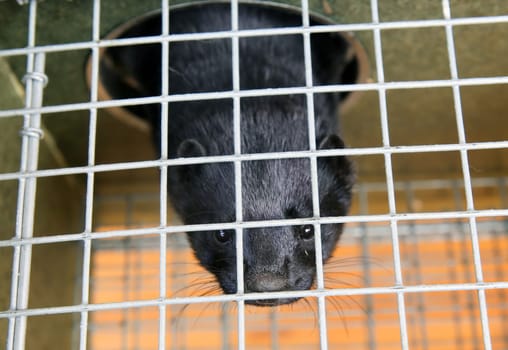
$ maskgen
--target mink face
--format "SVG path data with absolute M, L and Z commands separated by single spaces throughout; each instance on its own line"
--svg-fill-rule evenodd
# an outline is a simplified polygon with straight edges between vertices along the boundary
M 315 245 L 314 225 L 244 229 L 243 243 L 245 292 L 255 292 L 309 289 L 314 281 L 315 273 Z M 308 160 L 293 160 L 256 161 L 242 166 L 242 176 L 245 182 L 242 186 L 244 221 L 304 217 L 312 217 L 312 196 L 309 173 L 310 165 Z M 235 235 L 234 231 L 221 230 L 215 231 L 189 233 L 189 239 L 196 255 L 202 265 L 215 275 L 225 293 L 235 293 L 237 289 Z M 349 162 L 344 158 L 319 161 L 319 195 L 321 216 L 345 215 L 350 204 L 351 172 Z M 190 197 L 186 212 L 192 212 L 194 195 L 202 195 L 198 213 L 206 213 L 207 219 L 213 219 L 214 213 L 218 214 L 217 221 L 234 221 L 234 187 L 217 185 L 193 190 L 187 187 Z M 321 225 L 322 252 L 323 262 L 330 256 L 341 234 L 342 225 Z M 217 177 L 217 173 L 228 176 L 234 183 L 233 167 L 228 164 L 202 165 L 197 175 L 192 173 L 198 169 L 192 170 L 187 176 L 198 176 L 200 180 L 209 180 L 213 182 Z M 254 305 L 275 305 L 293 302 L 295 299 L 249 300 Z M 186 222 L 193 222 L 195 218 L 189 217 Z
M 249 292 L 304 290 L 310 288 L 315 278 L 315 229 L 313 225 L 243 229 L 243 247 L 244 291 Z M 306 158 L 285 159 L 243 161 L 241 165 L 242 221 L 250 221 L 314 217 L 310 159 Z M 242 97 L 240 103 L 241 154 L 247 154 L 309 150 L 308 101 L 306 94 L 290 94 L 274 96 Z M 168 193 L 174 208 L 185 224 L 235 222 L 235 176 L 233 163 L 211 163 L 168 167 Z M 226 98 L 169 103 L 169 114 L 162 117 L 168 119 L 168 158 L 234 155 L 233 100 Z M 239 81 L 241 90 L 306 86 L 303 35 L 278 35 L 244 38 L 239 38 Z M 213 39 L 203 41 L 171 42 L 169 46 L 169 94 L 182 94 L 233 90 L 232 50 L 231 39 Z M 188 233 L 190 244 L 201 265 L 214 274 L 225 294 L 237 291 L 235 233 L 234 229 Z M 345 216 L 350 205 L 353 176 L 352 165 L 346 157 L 319 157 L 317 161 L 318 197 L 321 216 Z M 161 50 L 159 44 L 108 49 L 110 59 L 137 78 L 134 95 L 151 96 L 161 94 Z M 342 84 L 342 72 L 348 60 L 348 45 L 345 39 L 335 34 L 311 34 L 313 85 Z M 170 33 L 208 32 L 229 30 L 231 22 L 229 4 L 214 4 L 191 10 L 183 10 L 170 13 Z M 343 148 L 344 144 L 338 134 L 337 109 L 341 99 L 338 93 L 313 94 L 315 141 L 317 149 Z M 239 29 L 301 26 L 301 17 L 270 9 L 261 9 L 245 4 L 239 4 Z M 320 225 L 323 262 L 329 258 L 342 232 L 342 224 Z M 135 111 L 151 123 L 156 150 L 161 148 L 161 112 L 159 105 L 151 105 Z M 295 299 L 255 300 L 248 303 L 261 306 L 291 303 Z M 160 18 L 155 17 L 152 30 L 139 35 L 155 35 L 160 32 Z M 127 36 L 138 35 L 134 31 Z

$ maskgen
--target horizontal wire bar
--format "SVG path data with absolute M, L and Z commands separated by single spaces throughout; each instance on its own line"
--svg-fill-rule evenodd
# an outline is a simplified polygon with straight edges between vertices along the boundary
M 358 156 L 392 154 L 420 153 L 441 152 L 448 152 L 465 150 L 470 151 L 479 150 L 508 148 L 508 140 L 502 141 L 478 142 L 462 144 L 445 144 L 402 146 L 375 147 L 335 149 L 310 151 L 300 151 L 280 152 L 214 156 L 183 158 L 163 160 L 157 160 L 111 163 L 95 165 L 39 170 L 31 172 L 17 172 L 0 174 L 0 181 L 16 180 L 23 178 L 59 176 L 115 171 L 142 169 L 165 166 L 172 166 L 215 163 L 223 163 L 241 161 L 273 160 L 282 159 L 308 158 L 312 156 L 323 157 L 344 156 Z
M 457 179 L 441 179 L 419 180 L 415 180 L 399 181 L 395 182 L 395 190 L 405 190 L 408 182 L 413 190 L 445 189 L 450 189 L 454 182 L 464 187 L 464 180 L 459 178 Z M 498 187 L 500 180 L 508 181 L 508 177 L 504 176 L 494 177 L 472 178 L 471 181 L 474 188 L 483 187 Z M 359 184 L 362 190 L 367 192 L 380 191 L 386 190 L 386 184 L 383 182 L 369 182 Z M 104 197 L 99 196 L 96 200 L 102 201 L 117 200 L 125 196 L 117 195 L 112 196 L 108 195 Z M 154 198 L 154 196 L 149 194 L 145 194 L 146 198 Z M 354 190 L 358 191 L 358 187 Z M 139 197 L 143 199 L 143 196 Z
M 251 221 L 239 223 L 230 222 L 207 224 L 183 225 L 178 225 L 163 227 L 153 227 L 119 230 L 114 230 L 101 232 L 64 234 L 23 239 L 14 239 L 0 241 L 0 247 L 12 247 L 22 245 L 27 245 L 81 241 L 89 239 L 100 239 L 138 236 L 157 235 L 163 233 L 173 234 L 173 233 L 207 231 L 242 228 L 242 229 L 272 227 L 321 224 L 354 223 L 384 222 L 397 221 L 434 220 L 441 219 L 467 219 L 473 217 L 477 218 L 500 217 L 508 216 L 508 209 L 490 209 L 488 210 L 458 211 L 442 212 L 408 213 L 366 215 L 357 215 L 330 217 L 290 219 Z
M 371 31 L 377 29 L 383 30 L 416 28 L 443 27 L 448 25 L 457 26 L 491 24 L 508 23 L 508 15 L 496 16 L 472 17 L 463 18 L 399 21 L 375 23 L 368 22 L 364 23 L 342 24 L 319 25 L 306 28 L 302 27 L 294 27 L 274 28 L 256 29 L 233 31 L 223 31 L 200 33 L 191 33 L 141 37 L 116 39 L 105 39 L 97 41 L 90 41 L 48 45 L 0 50 L 0 57 L 18 56 L 42 52 L 46 53 L 88 49 L 130 45 L 149 44 L 165 42 L 172 42 L 217 39 L 224 39 L 236 37 L 247 37 L 298 34 L 310 33 L 337 32 L 350 32 Z
M 315 93 L 346 92 L 365 91 L 415 89 L 426 88 L 477 86 L 501 84 L 508 84 L 508 76 L 498 76 L 494 77 L 486 77 L 451 79 L 435 80 L 409 81 L 386 82 L 380 83 L 366 83 L 304 87 L 274 88 L 244 90 L 236 91 L 208 92 L 181 94 L 177 94 L 166 96 L 156 96 L 98 101 L 46 106 L 35 108 L 21 108 L 4 110 L 0 111 L 0 118 L 18 116 L 26 114 L 40 114 L 59 113 L 73 111 L 119 107 L 170 102 L 197 101 L 221 99 L 226 99 L 238 97 L 242 98 L 266 96 Z
M 440 179 L 418 180 L 406 180 L 396 181 L 394 184 L 396 190 L 406 190 L 407 184 L 409 181 L 413 190 L 447 189 L 455 183 L 463 187 L 463 179 L 457 178 L 459 179 Z M 109 203 L 109 202 L 125 200 L 132 197 L 132 199 L 136 201 L 149 200 L 156 200 L 160 197 L 159 192 L 142 192 L 144 193 L 128 194 L 100 194 L 95 197 L 94 202 L 97 203 Z M 500 181 L 506 181 L 508 184 L 508 176 L 502 176 L 498 177 L 476 177 L 471 179 L 474 188 L 483 187 L 498 187 Z M 379 182 L 374 181 L 366 183 L 361 183 L 357 186 L 353 188 L 353 192 L 358 192 L 362 191 L 369 192 L 375 192 L 386 191 L 386 182 Z
M 451 221 L 439 224 L 434 221 L 419 221 L 416 230 L 414 222 L 410 221 L 400 221 L 398 224 L 398 233 L 399 237 L 413 237 L 415 233 L 421 240 L 427 240 L 445 237 L 452 240 L 464 240 L 464 229 L 457 226 L 457 220 Z M 145 235 L 142 239 L 129 240 L 127 244 L 116 239 L 94 240 L 94 250 L 118 250 L 138 248 L 139 249 L 154 250 L 159 247 L 159 240 L 156 235 L 147 237 Z M 490 239 L 498 237 L 503 234 L 508 217 L 502 218 L 484 219 L 478 225 L 481 233 L 480 235 L 482 239 Z M 359 239 L 362 239 L 365 234 L 365 227 L 361 227 L 361 223 L 356 223 L 347 227 L 341 239 L 341 245 L 358 244 Z M 387 234 L 389 227 L 387 221 L 384 225 L 377 223 L 368 227 L 369 239 L 373 242 L 388 242 L 392 238 Z M 188 244 L 184 237 L 180 237 L 179 243 L 172 242 L 171 249 L 179 251 L 183 249 L 188 249 Z M 463 222 L 464 226 L 468 223 Z
M 461 291 L 474 291 L 485 290 L 508 289 L 508 282 L 502 281 L 495 282 L 471 283 L 445 284 L 419 285 L 409 286 L 397 286 L 358 288 L 313 290 L 297 291 L 251 293 L 240 295 L 229 294 L 212 296 L 178 297 L 162 299 L 139 300 L 131 301 L 94 304 L 50 307 L 42 308 L 35 308 L 23 310 L 0 312 L 0 319 L 4 318 L 24 316 L 36 316 L 74 313 L 86 311 L 89 312 L 120 309 L 130 308 L 151 307 L 156 307 L 162 305 L 177 305 L 194 304 L 216 302 L 224 303 L 224 302 L 282 298 L 315 297 L 323 297 L 392 294 L 405 293 L 423 293 L 438 292 Z

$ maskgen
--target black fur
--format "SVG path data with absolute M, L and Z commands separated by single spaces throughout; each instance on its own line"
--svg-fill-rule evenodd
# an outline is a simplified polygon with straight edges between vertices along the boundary
M 315 253 L 312 227 L 275 227 L 244 230 L 244 271 L 246 292 L 290 290 L 303 290 L 311 287 L 315 274 Z M 310 166 L 310 159 L 283 159 L 242 162 L 242 183 L 243 221 L 303 217 L 313 217 Z M 306 95 L 241 98 L 241 153 L 309 150 Z M 169 168 L 168 190 L 173 206 L 185 224 L 235 222 L 235 197 L 233 164 L 216 163 Z M 171 103 L 169 107 L 169 158 L 233 154 L 233 108 L 232 99 Z M 247 89 L 306 86 L 302 35 L 285 35 L 266 37 L 240 38 L 240 88 Z M 231 39 L 170 43 L 169 84 L 171 94 L 232 90 Z M 225 293 L 236 293 L 236 261 L 234 232 L 189 232 L 188 237 L 196 256 L 204 267 L 214 274 Z M 350 205 L 353 174 L 350 162 L 344 157 L 318 159 L 319 196 L 321 216 L 346 215 Z M 138 95 L 160 95 L 160 45 L 141 46 L 109 49 L 108 54 L 139 81 Z M 313 84 L 340 83 L 342 71 L 346 64 L 347 42 L 336 34 L 312 34 Z M 172 33 L 220 31 L 230 29 L 230 9 L 228 4 L 216 4 L 171 12 L 170 23 Z M 345 147 L 338 134 L 337 109 L 341 97 L 337 94 L 314 94 L 316 143 L 321 149 Z M 301 25 L 301 17 L 288 13 L 240 4 L 239 22 L 242 29 Z M 323 261 L 329 258 L 341 234 L 342 225 L 322 225 L 322 247 Z M 140 113 L 152 123 L 156 147 L 160 148 L 160 108 L 153 104 Z M 290 303 L 295 299 L 251 301 L 254 305 L 272 305 Z M 155 17 L 144 35 L 157 34 L 160 30 L 160 19 Z M 124 36 L 136 36 L 135 29 Z

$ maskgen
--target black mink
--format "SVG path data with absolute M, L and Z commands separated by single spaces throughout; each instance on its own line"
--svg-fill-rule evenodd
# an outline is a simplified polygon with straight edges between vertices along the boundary
M 244 288 L 246 292 L 261 292 L 310 289 L 315 279 L 315 256 L 314 229 L 312 225 L 244 229 Z M 313 217 L 310 160 L 306 158 L 242 161 L 242 212 L 244 221 Z M 307 99 L 305 93 L 273 96 L 242 97 L 240 101 L 241 123 L 241 154 L 309 150 Z M 234 163 L 212 163 L 169 167 L 168 192 L 173 206 L 185 224 L 235 222 Z M 211 99 L 170 103 L 168 117 L 168 146 L 169 158 L 229 155 L 234 153 L 233 130 L 233 99 Z M 240 90 L 305 86 L 304 43 L 302 34 L 244 37 L 239 38 Z M 178 41 L 169 43 L 169 94 L 223 91 L 233 90 L 231 38 L 194 41 Z M 161 94 L 161 44 L 142 45 L 108 48 L 105 52 L 104 74 L 123 76 L 125 94 L 121 97 L 157 96 Z M 198 262 L 214 275 L 225 293 L 236 293 L 236 272 L 235 232 L 228 230 L 187 233 Z M 320 216 L 345 216 L 349 210 L 354 176 L 351 163 L 346 157 L 318 157 L 318 179 Z M 311 34 L 313 85 L 349 83 L 345 67 L 351 64 L 350 45 L 344 37 L 335 33 Z M 178 9 L 170 12 L 170 33 L 179 33 L 228 31 L 231 27 L 230 5 L 217 3 Z M 315 141 L 319 149 L 343 148 L 344 144 L 339 135 L 337 111 L 342 96 L 338 93 L 315 93 L 314 97 Z M 301 16 L 269 7 L 239 4 L 239 29 L 248 29 L 301 26 Z M 160 105 L 130 106 L 131 111 L 151 124 L 156 149 L 160 149 Z M 342 224 L 321 225 L 323 261 L 330 257 L 342 232 Z M 160 15 L 155 15 L 142 27 L 135 26 L 123 33 L 123 37 L 158 35 L 162 29 Z M 247 301 L 258 306 L 292 303 L 294 298 Z

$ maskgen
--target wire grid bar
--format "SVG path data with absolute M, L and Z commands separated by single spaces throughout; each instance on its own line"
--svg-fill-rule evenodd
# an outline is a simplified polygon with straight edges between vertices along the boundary
M 20 279 L 21 261 L 21 247 L 14 247 L 11 290 L 10 310 L 17 308 L 18 298 L 18 284 Z M 20 178 L 18 188 L 18 199 L 16 211 L 16 226 L 15 239 L 22 239 L 23 221 L 23 212 L 25 196 L 26 179 Z M 35 30 L 35 17 L 33 14 L 35 5 L 30 7 L 28 29 L 28 46 L 33 46 L 35 42 Z M 21 147 L 21 156 L 20 173 L 25 171 L 28 154 L 28 137 L 23 137 Z M 16 319 L 12 318 L 9 321 L 7 340 L 7 349 L 12 349 L 14 346 Z M 30 106 L 32 91 L 32 85 L 33 81 L 30 79 L 26 81 L 25 105 Z M 34 66 L 34 55 L 32 54 L 27 56 L 27 72 L 33 72 Z M 28 117 L 24 117 L 24 127 L 29 127 Z
M 244 295 L 244 258 L 243 256 L 244 252 L 243 248 L 244 244 L 243 229 L 240 227 L 235 227 L 236 259 L 236 278 L 237 294 Z M 242 162 L 235 159 L 234 166 L 235 213 L 235 220 L 237 224 L 243 222 L 242 172 Z M 240 82 L 240 65 L 239 42 L 238 36 L 231 36 L 232 63 L 232 75 L 233 91 L 238 93 L 241 89 Z M 240 97 L 233 97 L 233 125 L 234 151 L 235 155 L 241 155 L 241 120 Z M 245 300 L 237 300 L 237 344 L 239 350 L 245 350 Z M 239 28 L 238 9 L 238 0 L 231 0 L 231 29 L 233 33 L 238 32 Z
M 318 291 L 324 289 L 324 280 L 321 233 L 321 226 L 314 223 L 315 247 L 316 282 Z M 311 183 L 313 214 L 314 218 L 320 218 L 320 213 L 319 192 L 318 181 L 317 158 L 315 154 L 309 157 L 310 163 Z M 307 114 L 308 123 L 307 124 L 309 139 L 309 150 L 314 152 L 317 148 L 316 145 L 316 137 L 314 107 L 314 94 L 309 90 L 306 94 Z M 326 302 L 324 297 L 318 297 L 318 322 L 319 328 L 320 350 L 328 350 L 327 324 L 326 315 Z M 304 62 L 305 72 L 305 84 L 307 88 L 312 88 L 313 84 L 313 78 L 310 33 L 303 33 Z M 310 28 L 310 22 L 309 5 L 308 0 L 301 0 L 302 14 L 302 28 Z
M 475 217 L 471 217 L 469 220 L 473 253 L 473 257 L 476 279 L 479 283 L 483 282 L 483 276 L 481 259 L 477 227 Z M 460 150 L 467 207 L 468 210 L 474 210 L 474 202 L 467 150 Z M 484 346 L 486 350 L 491 350 L 492 348 L 485 295 L 485 291 L 478 291 L 478 298 L 479 302 Z M 455 80 L 459 79 L 453 33 L 453 28 L 450 23 L 445 26 L 451 78 Z M 465 144 L 466 140 L 464 123 L 459 86 L 453 86 L 453 95 L 457 124 L 459 143 Z M 451 19 L 451 10 L 449 0 L 442 0 L 443 14 L 445 19 Z
M 237 302 L 240 300 L 255 300 L 272 299 L 288 297 L 292 298 L 319 297 L 369 295 L 380 295 L 404 293 L 426 293 L 456 291 L 471 291 L 504 289 L 508 289 L 508 282 L 501 281 L 499 282 L 467 283 L 422 285 L 414 286 L 392 287 L 375 287 L 361 288 L 318 290 L 293 291 L 275 292 L 251 293 L 240 296 L 241 295 L 230 294 L 211 296 L 184 297 L 160 299 L 137 300 L 131 301 L 106 303 L 82 305 L 60 306 L 56 307 L 34 308 L 24 310 L 8 311 L 0 312 L 0 319 L 9 317 L 50 315 L 72 313 L 76 313 L 86 309 L 89 312 L 105 310 L 114 310 L 130 308 L 135 308 L 165 305 L 180 305 L 206 303 L 214 303 Z
M 455 184 L 459 186 L 463 187 L 463 180 L 457 179 L 431 179 L 429 180 L 421 180 L 399 181 L 394 182 L 394 186 L 395 190 L 407 190 L 408 188 L 412 190 L 421 190 L 444 189 L 449 188 Z M 507 190 L 505 188 L 508 181 L 508 177 L 494 177 L 472 178 L 471 181 L 473 187 L 498 187 L 503 203 L 508 203 L 508 194 L 506 194 Z M 353 192 L 366 193 L 374 191 L 384 191 L 386 188 L 386 182 L 370 182 L 366 183 L 362 183 L 359 187 L 353 189 Z M 101 202 L 124 199 L 133 194 L 108 194 L 107 196 L 101 195 L 95 197 L 95 202 Z M 156 195 L 152 193 L 140 193 L 133 195 L 138 199 L 154 199 Z M 361 214 L 368 214 L 367 210 L 362 210 Z
M 131 38 L 115 39 L 103 39 L 97 42 L 91 41 L 49 45 L 21 48 L 7 49 L 0 51 L 0 57 L 26 55 L 31 53 L 42 52 L 48 53 L 53 52 L 90 49 L 94 47 L 102 48 L 115 46 L 134 45 L 157 43 L 165 41 L 171 42 L 230 38 L 234 36 L 243 37 L 248 37 L 274 35 L 300 34 L 307 33 L 346 32 L 372 31 L 376 29 L 382 30 L 439 27 L 443 27 L 447 25 L 459 26 L 504 23 L 508 23 L 508 15 L 503 15 L 499 16 L 467 17 L 461 18 L 418 20 L 398 21 L 373 23 L 371 22 L 351 24 L 341 24 L 319 25 L 306 28 L 298 27 L 291 27 L 264 29 L 238 30 L 239 32 L 223 31 L 204 33 L 173 34 L 166 36 L 151 36 Z
M 159 255 L 159 272 L 160 282 L 159 293 L 161 298 L 166 298 L 166 274 L 167 272 L 165 263 L 167 254 L 167 235 L 161 232 L 159 235 L 159 246 L 160 250 Z M 167 166 L 161 166 L 160 169 L 160 217 L 160 226 L 164 227 L 168 225 L 167 210 L 167 181 L 168 171 Z M 165 315 L 166 311 L 165 307 L 161 304 L 159 311 L 159 349 L 165 349 L 165 337 L 166 319 Z M 168 112 L 168 108 L 167 103 L 163 103 L 161 106 L 161 115 Z M 161 129 L 161 137 L 167 134 L 167 126 Z M 165 148 L 167 150 L 167 141 L 163 141 L 161 144 L 161 148 Z M 168 55 L 168 49 L 163 49 L 163 55 Z M 167 158 L 167 151 L 164 157 L 163 158 Z M 163 121 L 162 124 L 167 123 Z
M 95 173 L 91 171 L 86 174 L 87 178 L 85 198 L 85 225 L 84 232 L 87 236 L 83 243 L 83 253 L 81 291 L 81 303 L 86 306 L 89 303 L 90 289 L 90 278 L 92 246 L 92 241 L 90 235 L 93 230 L 93 211 L 95 187 Z M 96 137 L 97 121 L 97 108 L 91 108 L 89 112 L 88 154 L 88 166 L 95 166 Z M 91 68 L 90 93 L 90 101 L 95 103 L 98 99 L 99 61 L 99 49 L 93 47 L 91 55 L 92 59 Z M 86 350 L 87 346 L 89 319 L 87 310 L 83 310 L 80 315 L 79 340 L 79 350 Z M 100 39 L 100 0 L 94 0 L 93 5 L 92 38 L 95 41 Z
M 459 240 L 463 240 L 464 236 L 464 222 L 444 223 L 421 223 L 408 222 L 406 223 L 400 223 L 398 232 L 400 240 L 407 239 L 417 239 L 427 240 L 433 237 L 444 237 Z M 369 227 L 364 223 L 353 227 L 348 227 L 347 234 L 341 240 L 341 244 L 352 244 L 364 238 L 367 231 L 370 242 L 384 242 L 388 239 L 391 240 L 391 236 L 387 238 L 386 229 L 386 225 L 374 226 Z M 120 246 L 117 239 L 109 240 L 98 240 L 94 242 L 94 251 L 105 250 L 120 251 L 126 248 L 134 248 L 153 249 L 158 246 L 158 241 L 152 236 L 146 237 L 142 240 L 139 239 L 131 240 L 127 243 L 123 243 Z M 500 232 L 504 232 L 504 227 L 506 223 L 501 220 L 496 220 L 478 224 L 480 230 L 482 230 L 482 238 L 491 239 L 500 236 Z M 181 251 L 189 248 L 185 245 L 171 247 L 177 251 Z M 450 232 L 450 226 L 455 227 L 456 231 Z M 457 230 L 460 226 L 461 231 Z M 368 241 L 361 243 L 368 243 Z
M 475 86 L 499 84 L 508 84 L 508 76 L 496 76 L 496 77 L 462 78 L 456 80 L 448 79 L 392 82 L 376 83 L 360 83 L 352 85 L 330 85 L 306 87 L 296 87 L 242 90 L 237 92 L 232 91 L 216 92 L 209 92 L 186 94 L 177 94 L 166 96 L 157 96 L 110 100 L 91 102 L 84 102 L 40 107 L 36 108 L 25 108 L 11 109 L 0 111 L 0 118 L 5 117 L 9 117 L 22 115 L 26 113 L 57 113 L 82 110 L 88 110 L 91 108 L 105 108 L 129 106 L 169 102 L 197 101 L 217 99 L 284 95 L 295 94 L 305 94 L 309 92 L 318 93 L 341 92 L 371 91 L 409 89 L 432 88 L 460 86 Z
M 16 249 L 13 255 L 11 289 L 11 299 L 10 310 L 27 310 L 29 297 L 32 253 L 32 245 L 26 245 Z M 20 239 L 33 237 L 37 178 L 29 177 L 19 180 L 17 209 L 16 210 L 16 230 L 15 237 Z M 24 115 L 23 127 L 21 131 L 22 140 L 20 172 L 28 172 L 36 170 L 38 166 L 39 143 L 43 135 L 41 127 L 41 114 L 34 113 Z M 26 86 L 25 106 L 41 106 L 44 87 L 47 81 L 47 77 L 44 73 L 45 65 L 45 53 L 39 53 L 27 56 L 27 73 L 24 78 Z M 26 315 L 9 319 L 6 349 L 21 350 L 25 348 L 27 325 Z M 28 46 L 35 46 L 36 4 L 32 2 L 29 12 Z
M 164 299 L 167 295 L 167 271 L 166 267 L 167 253 L 167 235 L 163 233 L 159 233 L 159 298 Z M 160 170 L 160 199 L 159 203 L 160 213 L 160 226 L 164 227 L 168 225 L 167 210 L 167 185 L 168 167 L 161 165 Z M 168 120 L 167 116 L 169 111 L 169 104 L 165 101 L 161 103 L 161 130 L 160 134 L 161 140 L 160 159 L 168 159 Z M 159 319 L 158 346 L 159 350 L 166 350 L 166 305 L 159 305 Z M 162 35 L 169 35 L 169 0 L 161 0 L 162 18 Z M 162 96 L 169 96 L 169 70 L 161 68 L 162 75 L 161 78 L 161 92 Z M 162 42 L 161 63 L 162 67 L 169 67 L 169 42 Z
M 321 224 L 354 223 L 359 223 L 401 221 L 457 219 L 468 219 L 471 217 L 481 218 L 498 217 L 504 217 L 508 216 L 508 209 L 493 209 L 489 210 L 461 211 L 417 213 L 401 213 L 393 215 L 389 214 L 369 215 L 355 215 L 339 217 L 322 217 L 318 219 L 310 218 L 275 220 L 253 221 L 242 222 L 187 225 L 176 225 L 164 227 L 153 227 L 119 230 L 113 230 L 102 232 L 82 233 L 73 233 L 58 235 L 28 238 L 24 239 L 13 239 L 0 241 L 0 247 L 13 247 L 27 245 L 43 244 L 76 241 L 84 240 L 88 238 L 99 239 L 140 236 L 146 236 L 164 233 L 168 234 L 186 232 L 194 232 L 225 229 L 223 230 L 234 229 L 241 227 L 242 229 L 285 226 L 306 225 L 314 225 L 317 221 Z
M 279 152 L 216 156 L 210 156 L 195 158 L 185 158 L 162 160 L 124 162 L 103 164 L 92 166 L 71 167 L 42 170 L 38 170 L 27 173 L 21 172 L 8 173 L 0 174 L 0 181 L 21 179 L 31 177 L 43 177 L 67 175 L 81 174 L 85 174 L 91 171 L 98 172 L 140 169 L 155 167 L 227 162 L 263 160 L 303 158 L 310 158 L 314 152 L 318 156 L 326 157 L 341 156 L 355 156 L 389 154 L 402 154 L 436 152 L 444 152 L 466 150 L 473 150 L 496 149 L 508 148 L 508 140 L 504 141 L 476 142 L 461 144 L 444 144 L 405 146 L 390 146 L 376 147 L 354 148 L 330 150 L 300 151 Z
M 392 236 L 392 245 L 394 268 L 396 286 L 403 286 L 401 262 L 397 224 L 396 220 L 390 219 L 390 225 Z M 391 154 L 385 152 L 384 156 L 386 181 L 388 197 L 389 211 L 392 215 L 396 215 L 396 208 L 394 184 Z M 378 93 L 379 99 L 382 136 L 382 142 L 385 147 L 390 147 L 386 93 L 386 89 L 380 89 Z M 377 75 L 378 82 L 382 83 L 385 81 L 384 74 L 384 68 L 382 52 L 382 48 L 381 33 L 380 29 L 374 29 L 374 51 Z M 404 293 L 397 293 L 397 301 L 398 309 L 401 344 L 402 349 L 408 349 L 408 339 L 405 310 Z M 379 23 L 379 19 L 378 4 L 377 0 L 371 0 L 371 11 L 373 23 Z

